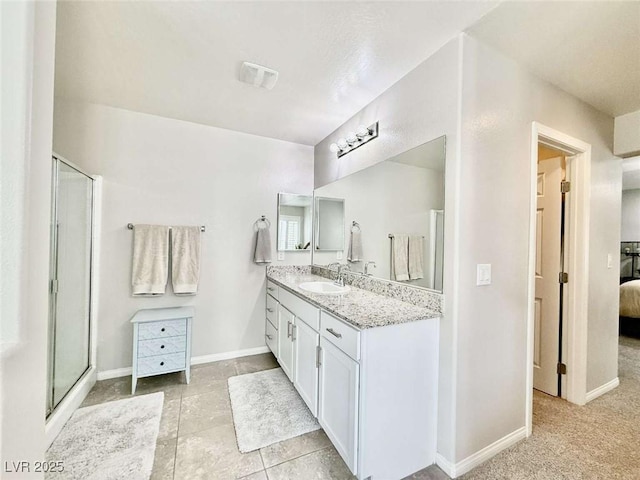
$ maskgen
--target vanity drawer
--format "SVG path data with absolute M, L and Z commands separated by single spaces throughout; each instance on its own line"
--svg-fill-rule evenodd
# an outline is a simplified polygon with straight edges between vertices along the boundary
M 360 332 L 325 312 L 321 312 L 321 335 L 345 353 L 356 361 L 360 359 Z
M 280 303 L 296 316 L 301 319 L 315 331 L 319 331 L 320 315 L 320 310 L 316 307 L 298 297 L 283 289 L 280 289 Z
M 176 320 L 169 320 L 139 323 L 138 328 L 138 339 L 141 340 L 178 336 L 186 336 L 187 324 L 186 319 L 178 319 Z
M 186 356 L 185 352 L 181 352 L 177 353 L 160 355 L 149 357 L 138 358 L 137 363 L 137 377 L 141 377 L 180 370 L 184 370 L 186 365 Z
M 276 299 L 277 301 L 279 298 L 279 289 L 278 285 L 273 282 L 269 280 L 267 280 L 267 287 L 266 285 L 268 295 L 270 295 Z
M 186 352 L 186 335 L 180 336 L 162 338 L 145 340 L 140 340 L 138 343 L 138 358 L 182 352 Z
M 278 301 L 269 295 L 266 295 L 266 317 L 274 326 L 277 325 Z
M 278 334 L 276 329 L 268 320 L 266 323 L 266 329 L 265 340 L 267 345 L 274 355 L 278 358 Z

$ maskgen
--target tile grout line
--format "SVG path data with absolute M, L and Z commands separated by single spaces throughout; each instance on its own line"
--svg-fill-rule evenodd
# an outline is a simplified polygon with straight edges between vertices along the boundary
M 298 459 L 330 448 L 334 445 L 330 444 L 321 448 L 308 452 L 286 460 L 276 464 L 272 465 L 267 468 L 273 468 Z

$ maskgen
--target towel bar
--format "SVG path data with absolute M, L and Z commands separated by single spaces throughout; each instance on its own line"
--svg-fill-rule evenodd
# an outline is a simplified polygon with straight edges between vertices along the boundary
M 129 230 L 133 230 L 135 226 L 134 224 L 128 222 L 127 227 Z M 206 231 L 206 227 L 204 225 L 200 226 L 200 232 L 204 232 Z M 170 229 L 172 228 L 170 227 L 169 227 Z

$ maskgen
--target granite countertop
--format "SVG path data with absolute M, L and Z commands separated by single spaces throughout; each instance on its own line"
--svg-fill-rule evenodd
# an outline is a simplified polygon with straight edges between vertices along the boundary
M 327 278 L 315 274 L 279 273 L 268 273 L 267 278 L 280 286 L 301 297 L 318 307 L 323 309 L 359 329 L 363 329 L 404 323 L 431 318 L 436 318 L 442 315 L 428 309 L 351 286 L 351 290 L 347 294 L 333 295 L 312 294 L 301 289 L 297 286 L 301 283 L 319 281 L 332 282 Z

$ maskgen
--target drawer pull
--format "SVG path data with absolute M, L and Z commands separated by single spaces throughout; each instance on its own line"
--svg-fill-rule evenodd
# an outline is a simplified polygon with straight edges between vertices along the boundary
M 342 338 L 342 334 L 338 333 L 331 328 L 327 328 L 326 331 L 333 335 L 337 338 Z
M 162 329 L 161 327 L 161 332 L 165 332 L 166 329 L 163 327 Z
M 268 334 L 266 334 L 266 338 L 270 340 L 274 339 L 273 338 L 272 335 Z
M 163 366 L 164 365 L 164 361 L 159 363 L 161 364 L 159 365 Z
M 161 345 L 161 347 L 159 348 L 164 349 L 165 347 L 165 345 Z
M 275 291 L 275 288 L 271 287 L 267 287 L 267 290 L 270 291 Z
M 290 338 L 292 335 L 292 326 L 293 326 L 291 322 L 288 322 L 287 329 L 287 338 Z
M 274 311 L 274 309 L 272 308 L 267 308 L 267 311 L 271 313 L 275 312 Z

